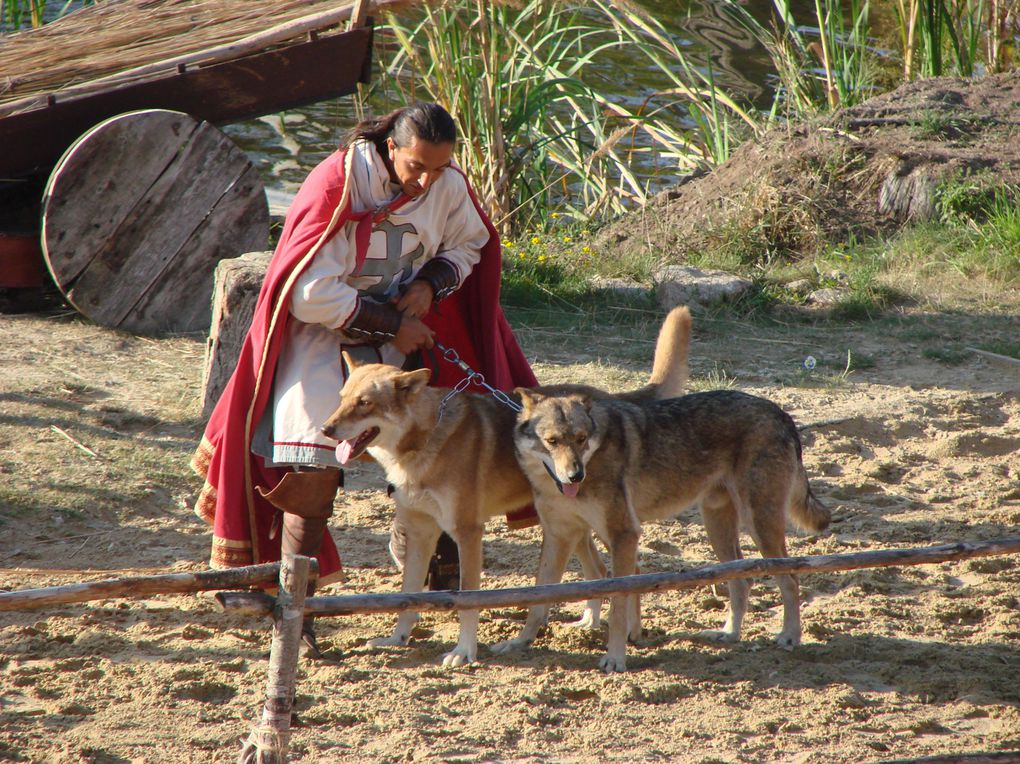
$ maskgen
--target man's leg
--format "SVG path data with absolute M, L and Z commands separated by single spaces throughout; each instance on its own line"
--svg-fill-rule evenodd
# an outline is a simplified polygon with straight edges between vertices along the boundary
M 272 491 L 262 495 L 283 513 L 281 553 L 313 557 L 318 555 L 333 510 L 334 500 L 343 482 L 343 471 L 336 469 L 312 469 L 288 473 Z M 315 637 L 312 617 L 306 617 L 303 623 L 302 638 L 306 646 L 305 655 L 312 658 L 321 656 Z M 315 582 L 309 582 L 307 596 L 314 595 Z
M 448 590 L 458 590 L 460 586 L 459 550 L 455 541 L 445 532 L 440 535 L 435 552 L 430 561 L 426 581 L 426 588 L 433 591 Z M 406 553 L 406 531 L 395 517 L 392 524 L 388 548 L 391 557 L 402 572 Z

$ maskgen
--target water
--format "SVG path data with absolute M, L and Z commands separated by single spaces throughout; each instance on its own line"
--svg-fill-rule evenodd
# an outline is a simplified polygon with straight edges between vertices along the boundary
M 336 148 L 344 132 L 357 121 L 354 98 L 349 96 L 228 126 L 225 130 L 254 159 L 266 186 L 272 214 L 282 216 L 308 171 Z M 763 110 L 773 103 L 773 67 L 765 50 L 744 30 L 727 18 L 722 0 L 645 0 L 640 4 L 659 20 L 697 65 L 707 67 L 710 61 L 714 78 L 721 87 Z M 670 87 L 669 79 L 653 69 L 635 70 L 633 56 L 619 50 L 609 54 L 584 72 L 593 85 L 619 101 L 636 107 L 659 90 Z M 679 168 L 659 161 L 639 169 L 654 191 L 679 180 Z M 766 22 L 772 10 L 772 0 L 752 0 L 745 4 L 757 18 Z M 381 93 L 367 103 L 373 113 L 381 113 L 400 104 Z M 795 19 L 810 20 L 814 15 L 814 0 L 801 0 L 794 4 Z M 677 125 L 684 125 L 685 115 L 678 108 L 673 115 Z M 378 74 L 379 58 L 377 54 L 374 65 Z

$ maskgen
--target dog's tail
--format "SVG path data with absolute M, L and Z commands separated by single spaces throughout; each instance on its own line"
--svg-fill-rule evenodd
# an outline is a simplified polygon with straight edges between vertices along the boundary
M 829 526 L 831 519 L 831 512 L 813 495 L 806 473 L 801 464 L 799 485 L 797 489 L 797 493 L 790 507 L 791 517 L 798 526 L 805 530 L 817 533 L 823 531 Z
M 664 399 L 682 396 L 686 391 L 689 374 L 688 363 L 692 322 L 689 309 L 685 306 L 679 306 L 672 309 L 664 320 L 658 335 L 649 385 L 655 387 L 655 398 Z

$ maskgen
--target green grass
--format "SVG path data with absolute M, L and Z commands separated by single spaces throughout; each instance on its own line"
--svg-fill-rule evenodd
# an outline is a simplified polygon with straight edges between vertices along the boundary
M 717 231 L 707 231 L 698 248 L 679 254 L 679 260 L 703 268 L 724 270 L 751 279 L 755 287 L 728 309 L 745 317 L 766 316 L 781 306 L 805 306 L 810 292 L 835 289 L 838 299 L 823 315 L 826 320 L 843 323 L 872 321 L 901 308 L 949 310 L 981 307 L 992 311 L 1016 301 L 1013 296 L 1020 287 L 1020 188 L 990 186 L 974 179 L 947 184 L 938 191 L 939 221 L 909 226 L 892 237 L 821 246 L 815 253 L 797 237 L 804 237 L 802 222 L 790 211 L 756 209 L 755 219 L 747 224 L 729 222 Z M 600 251 L 589 229 L 553 214 L 549 233 L 532 233 L 504 242 L 504 296 L 517 305 L 557 307 L 573 313 L 596 309 L 607 300 L 606 292 L 592 286 L 600 279 L 621 278 L 651 286 L 656 253 L 626 259 L 611 251 Z M 611 301 L 618 303 L 625 298 L 612 294 Z

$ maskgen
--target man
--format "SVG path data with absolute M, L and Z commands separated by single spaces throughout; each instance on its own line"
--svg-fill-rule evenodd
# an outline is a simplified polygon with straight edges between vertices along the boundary
M 283 553 L 317 556 L 321 583 L 340 578 L 340 557 L 326 527 L 342 477 L 332 443 L 319 429 L 335 408 L 346 373 L 341 360 L 342 349 L 361 359 L 407 366 L 427 364 L 433 368 L 433 383 L 450 387 L 462 378 L 459 369 L 428 354 L 436 336 L 498 389 L 537 384 L 499 305 L 500 239 L 452 157 L 457 135 L 452 117 L 439 105 L 420 102 L 354 126 L 341 149 L 315 168 L 298 191 L 267 273 L 238 364 L 215 409 L 192 463 L 206 481 L 195 511 L 213 526 L 212 567 L 231 567 L 278 560 Z M 532 507 L 507 517 L 512 526 L 535 523 Z M 306 643 L 316 652 L 310 619 L 305 628 Z M 390 547 L 399 554 L 399 528 Z

